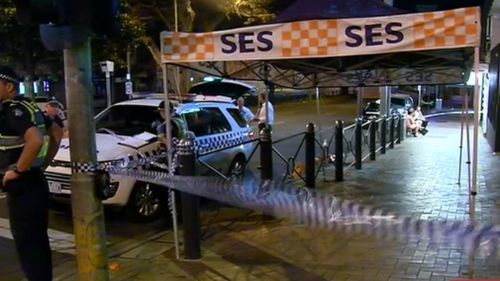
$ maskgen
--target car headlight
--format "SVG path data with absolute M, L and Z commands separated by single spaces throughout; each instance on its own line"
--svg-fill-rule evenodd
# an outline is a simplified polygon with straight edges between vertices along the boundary
M 116 193 L 118 189 L 119 182 L 111 182 L 111 178 L 109 173 L 107 172 L 98 170 L 95 174 L 95 191 L 96 197 L 102 200 L 104 200 L 113 197 Z

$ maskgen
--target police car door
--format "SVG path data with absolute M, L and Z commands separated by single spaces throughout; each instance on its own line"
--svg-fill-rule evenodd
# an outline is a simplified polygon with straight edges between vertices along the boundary
M 214 174 L 214 169 L 225 175 L 231 163 L 234 149 L 225 149 L 229 144 L 228 140 L 231 129 L 230 124 L 219 108 L 206 106 L 208 107 L 201 107 L 196 110 L 191 110 L 182 114 L 187 123 L 188 129 L 194 133 L 196 137 L 196 149 L 201 163 L 197 166 L 198 170 L 197 173 L 203 175 Z

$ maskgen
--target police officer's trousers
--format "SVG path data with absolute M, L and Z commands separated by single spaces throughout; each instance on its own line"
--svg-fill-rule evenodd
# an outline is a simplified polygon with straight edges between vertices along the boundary
M 21 266 L 24 273 L 29 281 L 47 281 L 52 280 L 52 268 L 51 253 L 47 231 L 48 225 L 48 186 L 41 169 L 35 169 L 22 174 L 19 178 L 8 183 L 8 204 L 10 215 L 10 224 Z

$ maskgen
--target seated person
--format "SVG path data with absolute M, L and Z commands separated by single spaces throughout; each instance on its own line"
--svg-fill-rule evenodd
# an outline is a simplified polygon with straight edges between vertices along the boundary
M 418 125 L 419 124 L 422 128 L 426 128 L 428 124 L 428 122 L 425 117 L 421 111 L 421 107 L 419 106 L 418 105 L 414 113 L 415 119 Z
M 415 117 L 414 110 L 415 109 L 411 108 L 408 110 L 408 114 L 406 118 L 406 125 L 407 129 L 412 135 L 416 137 L 421 128 L 419 124 L 416 122 Z

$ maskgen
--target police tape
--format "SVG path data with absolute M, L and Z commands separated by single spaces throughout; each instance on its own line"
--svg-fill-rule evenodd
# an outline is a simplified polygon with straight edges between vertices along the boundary
M 271 180 L 262 182 L 254 177 L 247 177 L 243 180 L 237 181 L 228 181 L 222 178 L 206 177 L 192 177 L 171 175 L 167 172 L 133 169 L 122 164 L 118 166 L 111 166 L 106 169 L 110 174 L 130 177 L 138 180 L 204 197 L 228 204 L 258 211 L 277 217 L 289 218 L 295 222 L 315 228 L 320 228 L 335 231 L 345 231 L 351 233 L 373 235 L 378 238 L 389 239 L 427 239 L 432 242 L 449 243 L 470 252 L 478 250 L 481 255 L 488 256 L 498 252 L 498 241 L 500 237 L 500 225 L 475 225 L 465 222 L 418 220 L 377 209 L 360 205 L 348 200 L 343 200 L 331 195 L 304 188 L 298 188 L 290 184 L 277 184 Z

